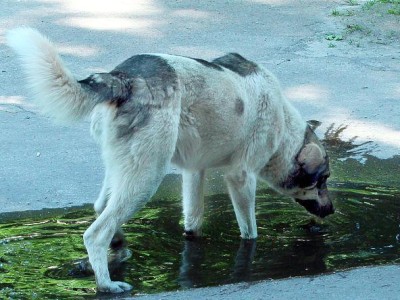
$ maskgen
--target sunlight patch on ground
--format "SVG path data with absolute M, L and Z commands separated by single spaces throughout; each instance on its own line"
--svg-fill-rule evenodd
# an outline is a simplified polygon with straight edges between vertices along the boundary
M 173 12 L 173 15 L 180 17 L 190 18 L 195 19 L 201 19 L 208 18 L 212 16 L 211 13 L 203 11 L 192 9 L 181 9 L 183 10 L 178 10 Z
M 330 97 L 330 92 L 324 87 L 319 85 L 307 84 L 299 85 L 292 87 L 290 87 L 284 90 L 284 95 L 292 101 L 297 102 L 305 102 L 314 105 L 318 106 L 327 104 Z
M 375 142 L 381 143 L 396 147 L 400 149 L 400 131 L 392 128 L 386 125 L 380 124 L 376 122 L 371 122 L 365 121 L 363 122 L 355 123 L 349 126 L 349 131 L 354 135 L 366 140 L 371 140 Z
M 132 28 L 140 29 L 144 27 L 148 26 L 150 21 L 146 21 L 138 22 L 137 20 L 133 20 L 129 18 L 105 17 L 73 17 L 61 22 L 65 25 L 71 24 L 77 27 L 98 30 L 116 30 Z
M 343 113 L 334 113 L 334 117 L 331 117 L 324 120 L 324 124 L 330 124 L 334 123 L 338 125 L 342 124 L 348 126 L 343 133 L 342 139 L 345 140 L 351 139 L 357 137 L 356 141 L 362 143 L 360 142 L 372 141 L 377 144 L 383 146 L 388 146 L 398 150 L 394 154 L 398 154 L 398 151 L 400 148 L 400 130 L 392 127 L 392 126 L 383 124 L 379 122 L 352 118 L 347 115 Z
M 63 6 L 64 11 L 72 13 L 86 13 L 92 15 L 99 15 L 110 16 L 134 14 L 135 15 L 145 15 L 163 13 L 152 0 L 117 0 L 109 1 L 87 0 L 84 1 L 80 0 L 41 0 L 41 2 L 48 3 L 55 3 L 59 4 Z
M 151 0 L 137 0 L 133 1 L 127 0 L 100 1 L 94 0 L 88 0 L 84 1 L 78 0 L 40 0 L 45 3 L 56 3 L 60 5 L 65 13 L 69 13 L 68 17 L 60 19 L 57 23 L 61 25 L 87 29 L 93 30 L 116 31 L 126 31 L 152 38 L 161 36 L 161 32 L 154 28 L 164 23 L 153 17 L 163 14 L 163 11 L 158 4 Z
M 0 96 L 0 105 L 23 105 L 25 104 L 24 99 L 22 96 Z
M 156 37 L 161 35 L 161 33 L 154 29 L 154 25 L 159 25 L 159 22 L 154 21 L 149 19 L 138 19 L 118 17 L 72 17 L 58 22 L 63 25 L 76 27 L 94 30 L 113 31 L 118 31 L 122 30 L 131 31 L 137 34 L 142 35 L 148 37 Z
M 79 57 L 88 57 L 97 55 L 99 53 L 100 49 L 92 47 L 80 45 L 72 46 L 74 45 L 56 44 L 57 50 L 62 54 L 67 55 L 71 55 Z
M 16 113 L 17 112 L 28 109 L 30 110 L 33 106 L 31 104 L 26 102 L 25 99 L 27 98 L 20 96 L 0 96 L 0 112 Z
M 289 0 L 246 0 L 250 3 L 266 4 L 273 5 L 283 5 L 289 3 L 294 1 Z

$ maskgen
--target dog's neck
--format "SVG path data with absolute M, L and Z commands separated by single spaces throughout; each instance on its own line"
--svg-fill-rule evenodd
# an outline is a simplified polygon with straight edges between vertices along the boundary
M 311 130 L 305 121 L 301 117 L 297 111 L 289 104 L 285 109 L 284 133 L 276 152 L 272 155 L 269 161 L 261 171 L 260 176 L 269 183 L 272 187 L 277 188 L 281 185 L 279 184 L 284 181 L 295 166 L 296 158 L 298 154 L 304 146 L 306 142 L 308 130 Z

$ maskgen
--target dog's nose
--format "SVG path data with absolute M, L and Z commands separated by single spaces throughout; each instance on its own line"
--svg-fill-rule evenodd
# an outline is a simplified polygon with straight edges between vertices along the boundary
M 332 203 L 330 203 L 324 206 L 320 206 L 319 213 L 319 217 L 323 218 L 329 215 L 334 213 L 335 211 L 334 207 L 333 207 Z
M 302 205 L 307 211 L 319 217 L 323 218 L 329 215 L 334 213 L 335 210 L 331 202 L 325 205 L 321 205 L 315 200 L 307 200 L 295 199 L 295 201 Z

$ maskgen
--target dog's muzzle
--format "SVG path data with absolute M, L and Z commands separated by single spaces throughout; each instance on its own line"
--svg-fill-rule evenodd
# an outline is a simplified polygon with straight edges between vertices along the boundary
M 334 213 L 335 210 L 332 204 L 332 203 L 327 204 L 322 206 L 315 200 L 307 200 L 295 199 L 295 201 L 301 205 L 309 212 L 319 217 L 323 218 L 329 215 Z

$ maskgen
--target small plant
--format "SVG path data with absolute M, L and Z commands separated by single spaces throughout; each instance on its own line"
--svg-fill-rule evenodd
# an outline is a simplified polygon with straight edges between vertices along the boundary
M 395 4 L 400 4 L 400 0 L 378 0 L 378 2 L 382 3 Z
M 357 0 L 348 0 L 346 1 L 349 5 L 354 6 L 355 6 L 359 4 Z
M 368 10 L 372 9 L 372 7 L 376 4 L 376 0 L 369 0 L 371 1 L 367 1 L 362 7 L 364 10 Z
M 387 11 L 389 14 L 398 15 L 400 15 L 400 0 L 370 0 L 363 4 L 362 8 L 366 10 L 368 10 L 372 8 L 375 5 L 379 3 L 384 4 L 390 4 L 394 5 Z
M 329 34 L 325 36 L 325 39 L 329 41 L 340 41 L 344 39 L 342 35 L 338 34 Z
M 331 16 L 345 16 L 350 17 L 348 16 L 353 16 L 356 14 L 352 11 L 348 10 L 344 11 L 340 11 L 336 9 L 334 9 L 331 14 L 333 15 Z
M 394 15 L 400 15 L 400 6 L 398 7 L 396 7 L 388 10 L 388 13 Z
M 364 30 L 362 26 L 357 24 L 350 24 L 346 26 L 347 28 L 347 30 L 345 30 L 349 33 L 352 33 L 358 31 L 362 31 Z

